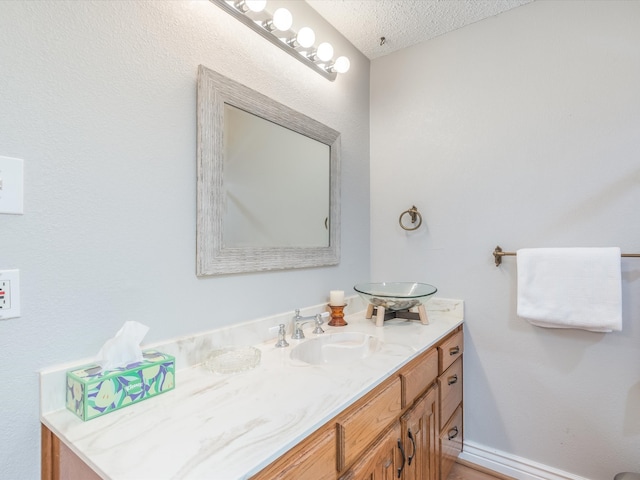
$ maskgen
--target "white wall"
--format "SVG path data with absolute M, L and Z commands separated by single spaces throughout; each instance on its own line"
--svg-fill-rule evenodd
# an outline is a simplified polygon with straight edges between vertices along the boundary
M 554 331 L 533 327 L 515 315 L 515 258 L 507 257 L 500 268 L 494 267 L 492 251 L 498 243 L 507 251 L 527 247 L 564 246 L 619 246 L 628 253 L 640 253 L 640 87 L 640 1 L 548 1 L 540 0 L 372 62 L 371 85 L 372 279 L 433 282 L 445 297 L 464 298 L 466 309 L 465 394 L 465 440 L 595 480 L 612 479 L 616 471 L 640 471 L 640 260 L 623 259 L 623 333 L 599 334 L 577 331 Z M 416 204 L 426 221 L 420 230 L 409 234 L 398 227 L 398 214 Z
M 25 159 L 25 215 L 17 216 L 0 215 L 0 269 L 17 268 L 21 271 L 22 318 L 0 322 L 0 462 L 3 479 L 33 479 L 39 476 L 39 431 L 37 370 L 47 366 L 95 355 L 102 344 L 128 319 L 149 325 L 148 343 L 325 302 L 330 289 L 350 290 L 355 283 L 369 279 L 369 62 L 302 2 L 288 2 L 296 18 L 306 17 L 316 28 L 319 38 L 331 38 L 337 51 L 350 56 L 352 69 L 332 83 L 304 66 L 207 1 L 96 1 L 1 1 L 0 6 L 0 154 Z M 342 262 L 336 267 L 205 278 L 195 277 L 196 123 L 196 74 L 199 63 L 214 69 L 319 121 L 342 133 Z

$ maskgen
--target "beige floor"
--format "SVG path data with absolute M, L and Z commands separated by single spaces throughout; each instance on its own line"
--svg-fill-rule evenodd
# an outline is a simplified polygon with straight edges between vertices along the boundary
M 459 460 L 454 466 L 447 480 L 509 480 L 512 478 L 485 469 L 481 467 L 474 466 L 473 464 L 467 463 Z

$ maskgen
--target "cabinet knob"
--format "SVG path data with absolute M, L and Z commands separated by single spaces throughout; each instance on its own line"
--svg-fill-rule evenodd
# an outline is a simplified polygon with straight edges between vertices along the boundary
M 457 383 L 458 379 L 457 374 L 449 377 L 448 378 L 448 385 L 452 385 L 456 383 Z
M 449 351 L 450 356 L 457 355 L 460 351 L 460 347 L 458 346 L 457 346 L 450 348 Z
M 451 440 L 457 437 L 459 432 L 458 428 L 459 427 L 455 426 L 453 428 L 449 430 L 448 435 L 448 440 Z

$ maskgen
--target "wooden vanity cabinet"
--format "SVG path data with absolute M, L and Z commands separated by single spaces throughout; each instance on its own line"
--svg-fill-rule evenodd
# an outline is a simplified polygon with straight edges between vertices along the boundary
M 463 422 L 462 415 L 463 393 L 463 362 L 462 356 L 464 347 L 463 342 L 463 333 L 461 329 L 446 339 L 438 346 L 439 368 L 438 384 L 439 388 L 439 423 L 440 427 L 439 444 L 440 451 L 439 460 L 440 480 L 446 480 L 455 461 L 462 449 L 463 441 Z

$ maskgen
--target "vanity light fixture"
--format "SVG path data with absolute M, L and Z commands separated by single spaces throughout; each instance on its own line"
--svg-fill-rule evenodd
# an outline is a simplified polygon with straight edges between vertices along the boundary
M 244 13 L 250 10 L 250 11 L 255 12 L 259 12 L 263 11 L 266 5 L 266 0 L 238 0 L 233 4 L 236 8 Z
M 256 32 L 318 73 L 331 81 L 335 80 L 338 73 L 346 73 L 350 67 L 350 63 L 347 57 L 341 56 L 331 63 L 334 54 L 333 48 L 328 42 L 322 42 L 314 50 L 315 35 L 312 29 L 308 27 L 301 27 L 297 33 L 291 30 L 293 23 L 292 14 L 286 8 L 279 8 L 270 15 L 265 9 L 267 0 L 209 0 L 213 3 Z M 282 39 L 283 33 L 287 36 Z

